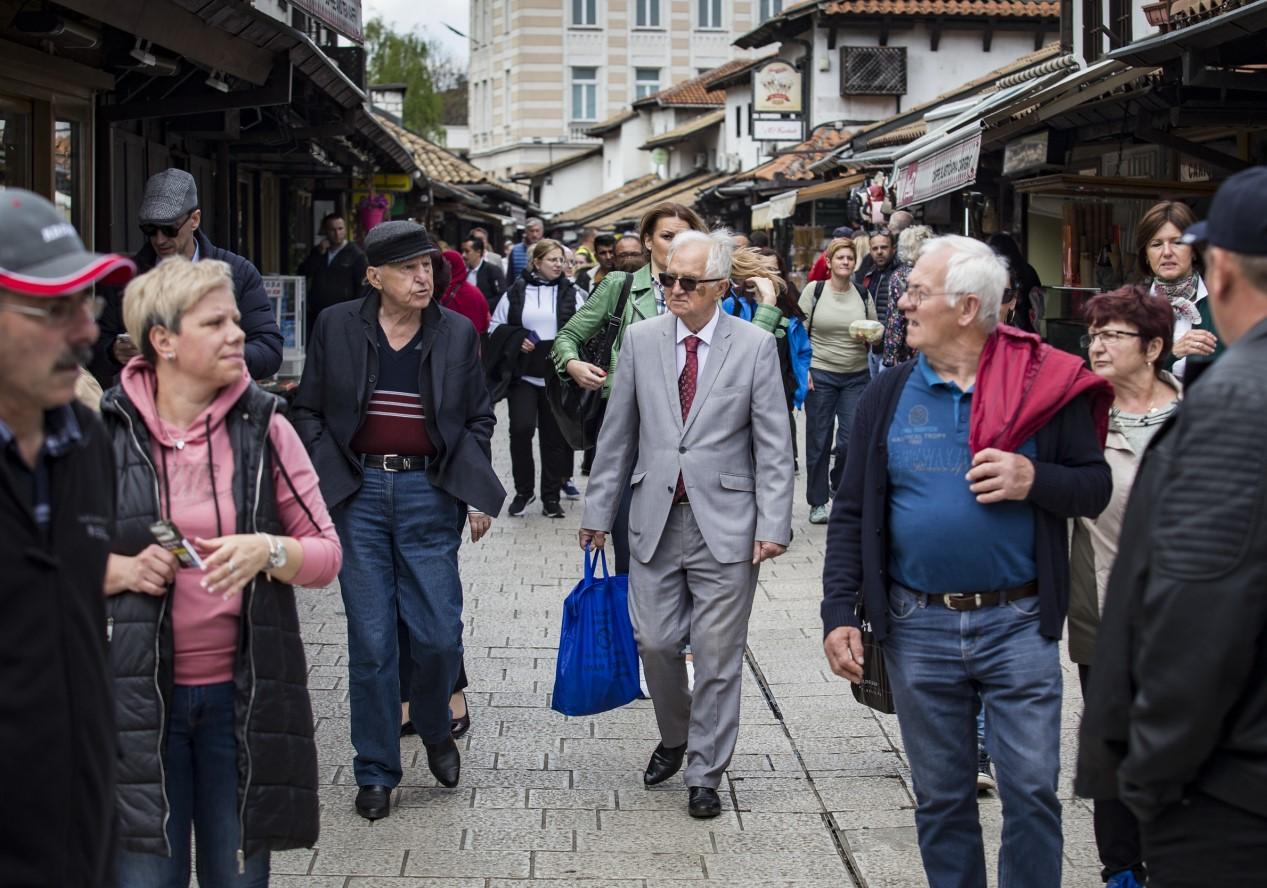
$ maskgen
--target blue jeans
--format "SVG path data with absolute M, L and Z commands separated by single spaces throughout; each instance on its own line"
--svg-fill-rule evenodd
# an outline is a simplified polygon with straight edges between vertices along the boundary
M 1003 817 L 998 888 L 1045 888 L 1060 884 L 1062 860 L 1061 806 L 1057 796 L 1061 727 L 1061 676 L 1057 641 L 1040 635 L 1037 596 L 969 612 L 956 612 L 896 584 L 889 594 L 889 630 L 883 648 L 917 800 L 916 821 L 923 864 L 931 888 L 986 888 L 986 869 L 976 796 L 977 707 L 983 705 L 989 726 L 984 742 L 996 766 Z
M 351 738 L 356 751 L 354 769 L 357 785 L 397 786 L 402 776 L 399 741 L 401 697 L 399 656 L 413 657 L 409 715 L 423 741 L 437 744 L 451 735 L 448 702 L 462 664 L 462 590 L 457 555 L 466 514 L 456 499 L 431 484 L 422 470 L 399 473 L 367 468 L 361 489 L 332 515 L 344 551 L 340 582 L 348 626 Z M 397 631 L 398 618 L 407 627 L 410 651 L 401 652 Z
M 197 870 L 199 888 L 263 888 L 269 882 L 269 854 L 265 850 L 245 859 L 245 873 L 238 873 L 237 851 L 242 847 L 238 802 L 238 774 L 233 681 L 203 686 L 175 686 L 172 697 L 164 759 L 165 787 L 169 808 L 167 835 L 172 857 L 120 850 L 117 863 L 118 888 L 188 888 L 191 874 L 191 832 L 197 833 Z
M 806 439 L 807 500 L 811 507 L 824 505 L 838 487 L 842 476 L 857 402 L 870 380 L 870 372 L 865 370 L 854 373 L 836 373 L 816 368 L 812 370 L 813 390 L 807 393 L 805 401 L 806 423 Z M 834 465 L 832 459 L 833 427 L 835 432 Z

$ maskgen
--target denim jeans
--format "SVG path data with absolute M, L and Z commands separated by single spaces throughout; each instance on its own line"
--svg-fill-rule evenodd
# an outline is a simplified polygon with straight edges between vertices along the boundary
M 806 423 L 806 440 L 807 501 L 811 507 L 824 505 L 838 487 L 842 476 L 857 402 L 870 380 L 870 373 L 865 370 L 854 373 L 836 373 L 815 368 L 812 372 L 813 390 L 807 393 L 805 401 Z M 834 465 L 832 461 L 833 427 L 835 432 Z
M 344 551 L 340 582 L 348 624 L 351 736 L 356 751 L 354 769 L 357 785 L 397 786 L 402 776 L 399 740 L 401 699 L 399 656 L 412 656 L 413 668 L 410 695 L 410 717 L 423 741 L 436 743 L 450 734 L 448 702 L 462 664 L 462 590 L 457 557 L 465 516 L 456 498 L 431 485 L 424 471 L 398 472 L 366 469 L 362 488 L 332 515 Z M 398 616 L 408 629 L 410 650 L 401 652 L 397 632 Z
M 989 727 L 984 741 L 995 764 L 1004 819 L 997 888 L 1048 888 L 1061 882 L 1062 851 L 1061 808 L 1057 793 L 1061 729 L 1061 675 L 1057 642 L 1039 634 L 1038 596 L 967 612 L 956 612 L 896 584 L 889 594 L 889 633 L 883 645 L 904 745 L 910 763 L 917 802 L 916 819 L 920 849 L 930 888 L 986 888 L 986 866 L 976 796 L 977 707 L 983 705 Z
M 203 686 L 175 686 L 172 695 L 164 759 L 165 787 L 170 812 L 166 830 L 172 857 L 120 850 L 117 863 L 118 888 L 188 888 L 191 874 L 191 833 L 196 833 L 197 847 L 196 869 L 199 888 L 263 888 L 269 882 L 269 853 L 263 851 L 245 859 L 245 874 L 238 873 L 237 850 L 242 847 L 238 803 L 238 774 L 233 681 Z

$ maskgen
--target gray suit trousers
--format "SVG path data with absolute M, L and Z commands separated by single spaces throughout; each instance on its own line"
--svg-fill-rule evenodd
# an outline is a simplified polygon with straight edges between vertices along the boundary
M 671 748 L 688 743 L 686 785 L 717 788 L 733 754 L 738 736 L 744 654 L 749 621 L 759 569 L 749 562 L 719 563 L 711 554 L 688 503 L 674 505 L 651 561 L 630 560 L 629 606 L 630 614 L 663 744 Z M 693 694 L 688 688 L 683 646 L 689 641 L 692 649 L 695 681 Z

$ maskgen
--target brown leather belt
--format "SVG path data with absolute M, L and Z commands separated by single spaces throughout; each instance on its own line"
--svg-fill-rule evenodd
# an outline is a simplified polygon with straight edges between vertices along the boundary
M 390 473 L 425 470 L 431 458 L 426 456 L 384 455 L 372 455 L 368 454 L 363 456 L 363 465 L 368 468 L 380 469 Z
M 1039 593 L 1035 581 L 1020 586 L 980 593 L 940 594 L 928 594 L 927 598 L 930 602 L 943 604 L 949 609 L 955 611 L 974 611 L 984 607 L 996 606 L 1002 602 L 1009 602 L 1035 596 Z

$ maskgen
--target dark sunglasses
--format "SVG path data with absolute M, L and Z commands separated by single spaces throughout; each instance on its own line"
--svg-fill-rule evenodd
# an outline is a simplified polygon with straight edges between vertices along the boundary
M 151 238 L 161 231 L 168 239 L 175 238 L 183 227 L 189 220 L 192 214 L 188 214 L 179 222 L 173 225 L 140 224 L 140 229 L 146 238 Z
M 682 290 L 687 293 L 694 292 L 699 284 L 722 281 L 725 278 L 702 279 L 698 279 L 671 274 L 666 272 L 663 272 L 658 275 L 658 280 L 666 291 L 671 291 L 674 287 L 674 285 L 680 283 Z

